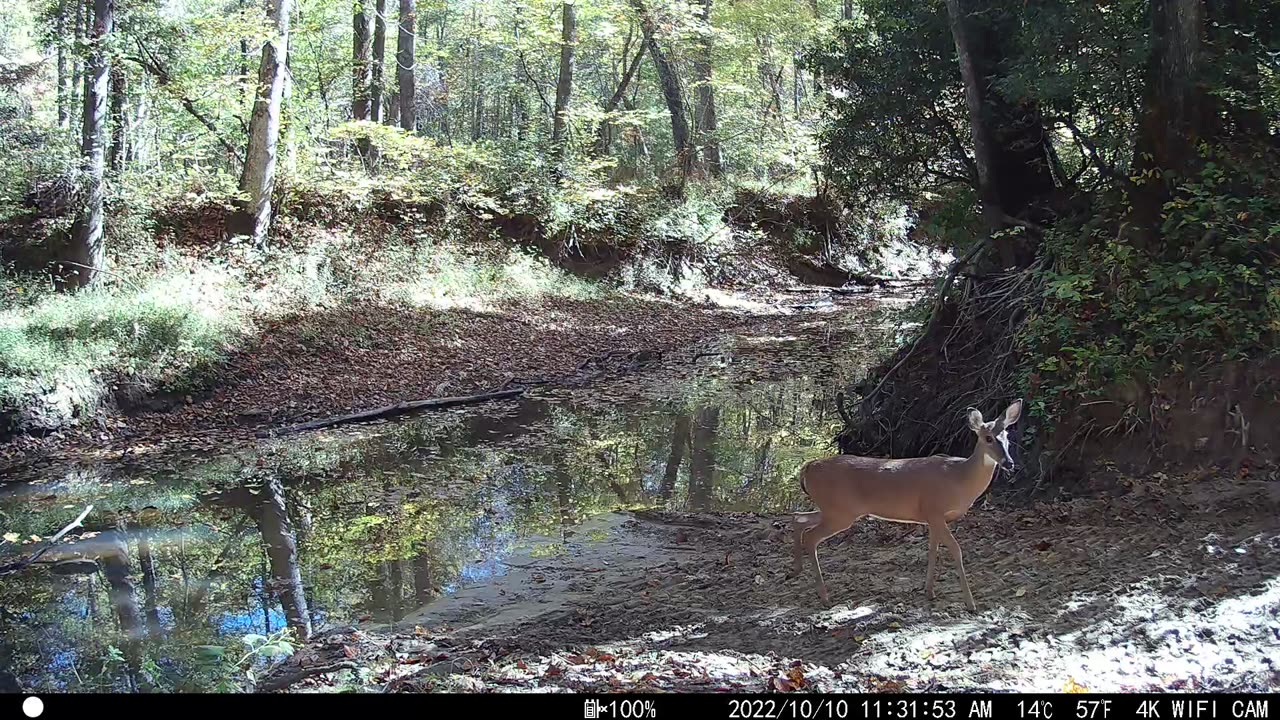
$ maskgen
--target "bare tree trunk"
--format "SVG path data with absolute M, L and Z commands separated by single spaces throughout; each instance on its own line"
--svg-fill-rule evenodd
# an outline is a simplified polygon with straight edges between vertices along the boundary
M 411 132 L 416 130 L 415 81 L 416 66 L 415 59 L 416 23 L 415 0 L 399 0 L 399 10 L 397 56 L 397 72 L 400 107 L 400 127 Z
M 88 197 L 84 209 L 73 225 L 69 261 L 75 264 L 67 275 L 66 286 L 73 288 L 86 286 L 93 282 L 105 262 L 104 221 L 105 130 L 109 89 L 109 61 L 106 44 L 114 26 L 114 0 L 94 0 L 94 17 L 89 65 L 85 79 L 81 155 L 83 171 L 88 179 Z
M 970 0 L 945 0 L 970 117 L 983 219 L 992 232 L 1007 227 L 1010 218 L 1042 220 L 1037 205 L 1051 195 L 1055 187 L 1046 150 L 1048 143 L 1038 108 L 1032 103 L 1015 104 L 1002 97 L 994 87 L 1002 62 L 1002 30 L 974 16 L 968 9 Z M 1001 267 L 1024 265 L 1034 254 L 1028 248 L 1008 237 L 995 244 Z
M 268 13 L 274 25 L 275 35 L 263 44 L 258 87 L 250 123 L 248 141 L 239 189 L 249 200 L 243 201 L 228 220 L 228 229 L 232 234 L 249 235 L 259 246 L 265 243 L 272 219 L 272 195 L 274 188 L 282 101 L 285 82 L 285 61 L 288 51 L 289 28 L 292 0 L 269 0 Z
M 853 9 L 854 5 L 853 0 L 843 0 L 842 11 L 842 19 L 847 21 L 853 19 Z
M 357 121 L 370 119 L 370 70 L 371 38 L 369 18 L 364 10 L 364 4 L 369 0 L 354 0 L 353 9 L 352 60 L 352 119 Z
M 384 64 L 386 37 L 386 0 L 376 0 L 375 10 L 376 14 L 372 51 L 372 60 L 370 88 L 370 119 L 375 122 L 381 122 L 384 114 Z
M 671 434 L 670 453 L 664 469 L 664 475 L 659 495 L 664 499 L 668 499 L 672 496 L 678 477 L 679 468 L 683 460 L 685 449 L 689 442 L 689 437 L 691 421 L 689 415 L 685 413 L 681 413 L 675 417 Z
M 1154 171 L 1156 175 L 1142 184 L 1134 200 L 1134 212 L 1138 225 L 1154 235 L 1160 222 L 1160 210 L 1176 182 L 1187 175 L 1195 164 L 1197 144 L 1210 132 L 1206 96 L 1199 77 L 1202 61 L 1202 40 L 1205 29 L 1205 10 L 1203 0 L 1150 0 L 1149 7 L 1153 47 L 1148 66 L 1147 89 L 1136 141 L 1133 167 L 1137 175 Z
M 698 409 L 695 415 L 691 440 L 689 502 L 690 509 L 697 511 L 705 511 L 710 509 L 714 485 L 714 474 L 716 462 L 716 437 L 718 429 L 720 411 L 718 407 L 704 407 Z
M 385 124 L 394 127 L 399 127 L 400 109 L 399 91 L 393 89 L 388 94 L 386 112 L 384 118 Z
M 554 110 L 552 142 L 552 161 L 559 173 L 564 156 L 564 147 L 568 116 L 568 109 L 571 97 L 573 83 L 574 55 L 577 29 L 574 1 L 562 2 L 562 30 L 559 69 Z
M 689 127 L 685 112 L 682 83 L 674 65 L 661 49 L 657 41 L 654 22 L 642 0 L 631 0 L 640 20 L 652 60 L 659 76 L 665 102 L 671 117 L 673 141 L 677 163 L 682 175 L 688 175 L 696 159 L 696 153 L 691 144 Z
M 239 53 L 240 59 L 238 73 L 240 81 L 241 92 L 247 96 L 252 85 L 249 66 L 250 54 L 249 38 L 245 37 L 241 37 L 239 41 Z M 247 8 L 247 0 L 238 0 L 238 6 L 242 11 Z
M 711 55 L 713 47 L 711 16 L 713 0 L 700 0 L 700 8 L 698 16 L 703 25 L 694 63 L 694 70 L 698 84 L 697 100 L 695 110 L 695 125 L 698 137 L 698 143 L 705 166 L 713 176 L 720 177 L 724 174 L 719 144 L 714 89 L 712 83 L 712 68 Z
M 110 100 L 111 142 L 108 158 L 108 169 L 111 176 L 116 176 L 122 171 L 126 148 L 128 123 L 125 110 L 127 89 L 127 77 L 122 67 L 118 63 L 110 69 Z
M 68 91 L 68 103 L 69 113 L 73 112 L 80 98 L 82 75 L 82 59 L 78 52 L 70 52 L 71 75 L 70 84 Z M 74 13 L 74 40 L 76 46 L 84 38 L 85 26 L 85 14 L 86 6 L 92 9 L 92 4 L 82 0 L 70 0 L 70 6 Z
M 285 503 L 283 489 L 278 478 L 272 477 L 262 487 L 259 495 L 260 505 L 253 511 L 265 545 L 270 565 L 275 593 L 279 598 L 289 625 L 294 631 L 299 641 L 306 642 L 310 637 L 312 629 L 299 568 L 296 541 Z
M 57 114 L 59 127 L 65 127 L 69 121 L 69 85 L 67 57 L 68 53 L 65 35 L 66 21 L 66 0 L 59 0 L 58 5 L 55 27 L 57 39 Z

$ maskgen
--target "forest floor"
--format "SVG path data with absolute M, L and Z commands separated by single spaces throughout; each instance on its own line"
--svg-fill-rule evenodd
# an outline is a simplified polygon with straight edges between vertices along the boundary
M 360 668 L 293 682 L 293 692 L 322 692 L 355 686 L 364 691 L 613 691 L 674 692 L 814 690 L 840 692 L 978 690 L 1005 691 L 1274 691 L 1280 688 L 1280 534 L 1280 494 L 1273 470 L 1233 477 L 1210 471 L 1130 481 L 1128 493 L 1012 508 L 997 500 L 977 507 L 955 524 L 979 612 L 965 611 L 952 565 L 945 558 L 940 568 L 939 599 L 930 604 L 923 596 L 925 539 L 922 529 L 867 521 L 821 546 L 820 555 L 836 605 L 820 607 L 808 576 L 790 576 L 790 543 L 783 519 L 746 514 L 617 512 L 583 525 L 559 557 L 510 558 L 507 574 L 441 600 L 394 627 L 337 628 L 323 634 L 271 675 L 278 680 L 334 661 Z
M 429 310 L 384 304 L 346 305 L 324 312 L 273 319 L 246 348 L 231 357 L 208 393 L 92 420 L 43 437 L 21 436 L 0 447 L 0 472 L 37 471 L 63 461 L 106 460 L 210 449 L 225 450 L 235 443 L 251 441 L 257 432 L 300 422 L 371 409 L 403 401 L 484 393 L 516 381 L 581 379 L 634 370 L 644 362 L 733 328 L 790 312 L 785 305 L 799 303 L 800 296 L 762 298 L 728 297 L 719 304 L 681 302 L 636 296 L 616 295 L 588 300 L 562 297 L 511 300 L 489 312 L 461 309 Z

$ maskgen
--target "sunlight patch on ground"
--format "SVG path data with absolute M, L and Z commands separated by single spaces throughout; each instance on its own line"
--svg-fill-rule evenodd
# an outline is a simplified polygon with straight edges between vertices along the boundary
M 1181 598 L 1168 596 L 1153 589 L 1161 580 L 1152 578 L 1116 596 L 1076 596 L 1063 605 L 1059 617 L 1046 627 L 1016 619 L 1001 611 L 987 612 L 977 619 L 945 625 L 929 624 L 874 634 L 867 642 L 869 652 L 861 653 L 844 666 L 853 671 L 898 677 L 912 684 L 940 683 L 955 686 L 977 683 L 989 688 L 1028 692 L 1062 692 L 1075 686 L 1098 692 L 1143 690 L 1152 687 L 1196 689 L 1224 689 L 1274 672 L 1269 658 L 1258 648 L 1274 647 L 1277 628 L 1274 610 L 1280 603 L 1280 579 L 1270 578 L 1260 593 L 1224 599 L 1209 609 L 1196 610 Z M 1014 662 L 1007 661 L 1010 648 L 1014 649 Z

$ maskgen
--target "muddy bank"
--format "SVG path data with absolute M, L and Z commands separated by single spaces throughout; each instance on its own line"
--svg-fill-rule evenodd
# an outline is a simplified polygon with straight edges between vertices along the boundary
M 336 629 L 296 656 L 279 678 L 341 653 L 369 671 L 362 683 L 346 672 L 299 681 L 294 691 L 323 691 L 344 687 L 376 691 L 638 691 L 811 690 L 844 692 L 968 690 L 1063 691 L 1275 691 L 1280 685 L 1274 650 L 1280 640 L 1280 490 L 1273 467 L 1268 475 L 1230 477 L 1208 472 L 1136 479 L 1124 497 L 1099 497 L 1014 509 L 995 502 L 977 507 L 955 525 L 980 611 L 965 611 L 951 563 L 941 566 L 938 600 L 930 605 L 923 596 L 925 536 L 919 529 L 870 521 L 824 544 L 821 555 L 836 606 L 820 608 L 808 579 L 789 576 L 789 539 L 778 515 L 650 512 L 614 513 L 585 526 L 557 557 L 513 557 L 504 576 L 447 598 L 397 622 Z

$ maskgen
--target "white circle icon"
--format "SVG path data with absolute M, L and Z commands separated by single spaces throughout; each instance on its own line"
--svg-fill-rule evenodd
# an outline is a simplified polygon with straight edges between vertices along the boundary
M 29 718 L 37 718 L 42 714 L 44 707 L 43 702 L 39 697 L 31 696 L 25 699 L 22 705 L 23 713 Z

